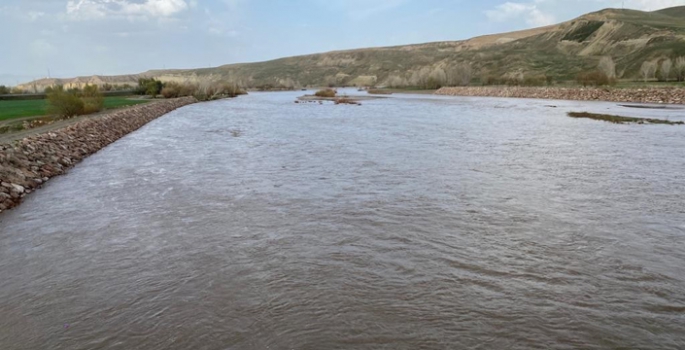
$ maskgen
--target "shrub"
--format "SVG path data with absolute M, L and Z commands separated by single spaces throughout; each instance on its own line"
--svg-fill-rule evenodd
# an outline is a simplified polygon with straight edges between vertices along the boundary
M 658 66 L 656 62 L 644 61 L 640 69 L 640 73 L 645 83 L 646 82 L 655 78 Z
M 579 73 L 576 79 L 578 83 L 585 87 L 590 86 L 600 86 L 611 85 L 615 84 L 615 79 L 610 78 L 604 73 L 597 70 L 593 70 L 595 71 L 585 72 Z
M 95 85 L 86 85 L 83 89 L 80 95 L 84 104 L 83 114 L 89 114 L 101 111 L 104 107 L 104 98 L 98 87 Z
M 395 88 L 402 88 L 408 86 L 408 84 L 407 80 L 399 76 L 389 76 L 384 85 L 388 87 Z
M 670 80 L 671 76 L 671 72 L 673 67 L 673 63 L 671 59 L 667 59 L 662 62 L 659 73 L 659 79 L 660 81 L 664 81 L 666 82 Z
M 149 95 L 153 97 L 153 98 L 159 95 L 163 87 L 163 83 L 160 81 L 153 78 L 140 78 L 138 82 L 138 87 L 136 88 L 135 93 L 141 95 Z
M 498 77 L 494 75 L 486 75 L 481 78 L 481 83 L 484 85 L 501 85 L 501 79 Z
M 598 66 L 598 70 L 607 75 L 609 79 L 613 79 L 616 78 L 616 68 L 615 64 L 613 60 L 610 56 L 605 56 L 600 59 Z
M 47 95 L 50 113 L 58 115 L 62 117 L 71 117 L 83 114 L 85 105 L 83 100 L 82 100 L 75 94 L 66 91 L 61 87 L 56 87 Z
M 545 75 L 525 75 L 524 78 L 522 85 L 527 86 L 543 86 L 547 85 L 548 81 L 548 77 Z
M 469 86 L 473 77 L 473 70 L 470 64 L 465 63 L 461 63 L 453 67 L 447 71 L 447 81 L 448 85 L 453 86 Z
M 316 92 L 315 95 L 315 96 L 319 97 L 323 97 L 330 98 L 335 97 L 337 93 L 337 91 L 333 89 L 327 88 L 328 89 L 323 89 Z
M 165 98 L 175 98 L 179 97 L 180 91 L 180 86 L 176 84 L 167 84 L 161 91 L 161 95 Z
M 680 82 L 685 81 L 685 57 L 678 57 L 675 62 L 674 67 L 674 73 L 678 82 Z
M 366 91 L 369 94 L 376 94 L 387 95 L 391 95 L 392 93 L 392 91 L 385 90 L 381 89 L 370 89 Z
M 191 95 L 198 99 L 198 100 L 205 101 L 228 97 L 234 97 L 239 95 L 246 94 L 246 91 L 241 88 L 238 84 L 224 81 L 206 81 L 199 84 L 183 84 L 179 96 L 187 96 L 186 94 Z

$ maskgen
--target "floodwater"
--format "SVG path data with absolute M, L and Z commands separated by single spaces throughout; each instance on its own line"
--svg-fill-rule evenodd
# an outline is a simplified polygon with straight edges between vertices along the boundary
M 642 110 L 603 103 L 398 95 L 353 106 L 292 103 L 300 93 L 257 93 L 239 98 L 187 106 L 153 122 L 99 152 L 28 197 L 20 207 L 0 215 L 0 349 L 535 349 L 685 349 L 685 127 L 662 125 L 619 125 L 564 116 L 567 111 L 588 111 L 685 120 L 684 110 Z

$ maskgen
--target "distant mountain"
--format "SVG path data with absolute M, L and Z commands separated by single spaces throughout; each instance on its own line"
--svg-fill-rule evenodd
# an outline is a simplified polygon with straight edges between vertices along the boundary
M 596 68 L 601 57 L 610 56 L 614 59 L 619 78 L 637 78 L 642 62 L 685 55 L 685 5 L 652 12 L 616 9 L 607 9 L 585 15 L 570 21 L 542 28 L 478 37 L 468 40 L 339 51 L 278 59 L 264 62 L 225 65 L 215 68 L 172 70 L 153 70 L 137 75 L 95 78 L 117 84 L 134 84 L 139 76 L 155 77 L 165 81 L 196 81 L 212 78 L 229 79 L 240 82 L 249 87 L 268 86 L 317 86 L 331 83 L 353 85 L 385 84 L 390 79 L 409 81 L 415 72 L 438 67 L 446 69 L 464 63 L 471 65 L 476 80 L 485 75 L 501 77 L 513 74 L 546 75 L 556 80 L 571 80 L 580 72 Z M 81 84 L 95 77 L 82 78 L 77 81 L 59 80 L 62 84 Z M 35 83 L 39 88 L 50 81 L 42 80 Z M 23 86 L 29 87 L 34 84 L 30 83 Z

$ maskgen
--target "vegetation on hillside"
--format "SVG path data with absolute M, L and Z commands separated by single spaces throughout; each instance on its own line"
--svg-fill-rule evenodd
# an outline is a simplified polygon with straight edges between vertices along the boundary
M 593 34 L 603 26 L 605 22 L 601 21 L 589 21 L 579 26 L 574 30 L 567 33 L 561 40 L 567 41 L 571 41 L 582 42 L 589 38 Z
M 585 15 L 571 21 L 552 26 L 520 32 L 500 34 L 459 41 L 341 51 L 285 58 L 264 62 L 231 65 L 202 69 L 152 71 L 142 74 L 143 80 L 138 82 L 138 93 L 155 96 L 163 92 L 165 81 L 219 81 L 230 82 L 240 87 L 268 90 L 285 90 L 317 86 L 351 86 L 432 89 L 444 86 L 485 85 L 503 84 L 531 86 L 580 81 L 590 85 L 605 85 L 617 81 L 685 81 L 685 50 L 685 6 L 652 12 L 629 10 L 609 9 Z M 167 95 L 179 95 L 172 88 L 167 91 Z M 656 62 L 657 70 L 652 67 L 644 62 Z M 124 78 L 108 77 L 112 81 L 120 81 Z

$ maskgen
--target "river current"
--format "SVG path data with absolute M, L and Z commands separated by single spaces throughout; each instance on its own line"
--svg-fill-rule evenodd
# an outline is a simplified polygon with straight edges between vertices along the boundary
M 152 122 L 92 156 L 26 198 L 20 207 L 0 215 L 0 349 L 209 349 L 684 349 L 685 341 L 685 127 L 662 125 L 619 125 L 565 116 L 569 110 L 685 120 L 685 110 L 635 110 L 610 103 L 395 95 L 358 106 L 292 103 L 299 93 L 262 93 L 184 107 Z

